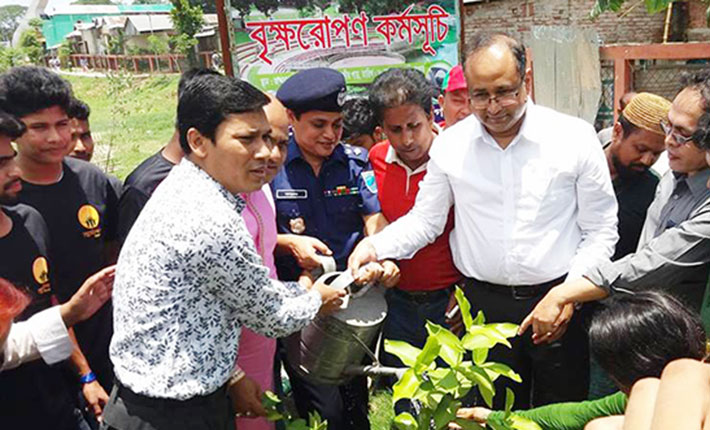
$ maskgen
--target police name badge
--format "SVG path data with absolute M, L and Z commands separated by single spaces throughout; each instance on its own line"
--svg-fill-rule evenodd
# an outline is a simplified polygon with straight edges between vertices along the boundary
M 305 223 L 303 218 L 299 217 L 298 218 L 294 218 L 289 220 L 289 226 L 291 231 L 295 234 L 301 234 L 305 232 Z

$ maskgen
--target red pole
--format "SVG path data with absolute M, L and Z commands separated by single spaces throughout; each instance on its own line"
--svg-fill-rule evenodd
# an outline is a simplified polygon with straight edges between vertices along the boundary
M 216 0 L 216 5 L 218 21 L 218 26 L 220 38 L 223 64 L 224 66 L 225 74 L 229 76 L 234 76 L 234 73 L 231 55 L 230 40 L 228 30 L 228 23 L 224 5 L 224 0 Z

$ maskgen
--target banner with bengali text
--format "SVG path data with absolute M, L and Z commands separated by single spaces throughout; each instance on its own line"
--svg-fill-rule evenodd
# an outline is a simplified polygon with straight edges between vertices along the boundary
M 404 10 L 388 14 L 369 14 L 365 10 L 351 13 L 340 13 L 337 0 L 324 10 L 299 10 L 282 6 L 268 16 L 252 13 L 244 21 L 242 27 L 237 29 L 236 53 L 240 76 L 263 90 L 275 92 L 288 77 L 300 70 L 315 67 L 331 67 L 344 73 L 350 92 L 357 92 L 373 81 L 376 76 L 391 67 L 412 67 L 421 71 L 439 85 L 449 68 L 459 62 L 459 46 L 460 22 L 455 0 L 411 2 Z

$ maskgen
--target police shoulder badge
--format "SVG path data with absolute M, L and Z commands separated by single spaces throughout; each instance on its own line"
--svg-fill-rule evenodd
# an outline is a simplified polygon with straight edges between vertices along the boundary
M 289 220 L 289 226 L 291 231 L 295 234 L 301 234 L 305 232 L 305 222 L 303 218 L 299 217 L 298 218 L 294 218 Z
M 360 174 L 368 190 L 374 194 L 378 192 L 376 180 L 375 175 L 373 171 L 364 171 Z

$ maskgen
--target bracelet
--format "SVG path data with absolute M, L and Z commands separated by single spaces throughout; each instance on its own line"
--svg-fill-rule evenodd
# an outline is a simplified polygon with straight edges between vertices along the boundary
M 97 378 L 95 374 L 91 371 L 80 377 L 80 382 L 83 384 L 87 384 L 96 381 Z

